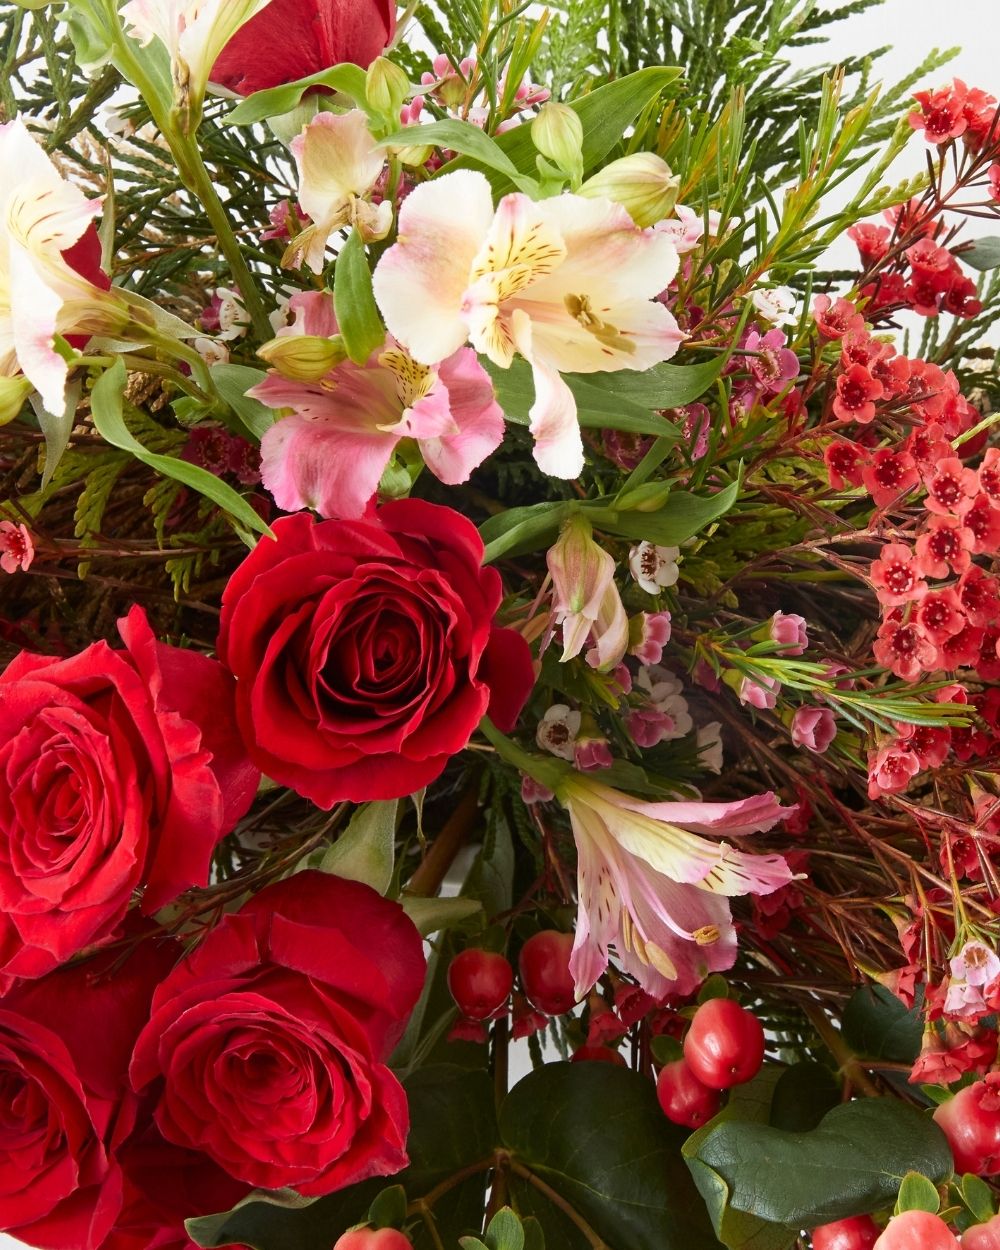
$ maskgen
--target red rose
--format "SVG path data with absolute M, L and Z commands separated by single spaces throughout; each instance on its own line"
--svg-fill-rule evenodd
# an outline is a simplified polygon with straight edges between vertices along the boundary
M 102 641 L 67 659 L 20 653 L 0 676 L 0 985 L 14 977 L 39 977 L 89 945 L 109 939 L 122 922 L 134 891 L 144 887 L 143 910 L 154 912 L 190 885 L 206 884 L 213 847 L 248 809 L 259 777 L 247 759 L 233 718 L 233 681 L 216 660 L 157 643 L 140 608 L 118 623 L 125 650 L 114 650 Z
M 425 971 L 421 938 L 401 908 L 363 885 L 311 870 L 269 886 L 218 925 L 157 989 L 150 1021 L 137 1043 L 131 1068 L 133 1086 L 154 1095 L 156 1123 L 166 1140 L 204 1153 L 236 1179 L 267 1190 L 290 1186 L 309 1196 L 325 1194 L 370 1177 L 392 1174 L 405 1166 L 408 1111 L 404 1090 L 383 1062 L 399 1038 L 421 990 Z
M 534 682 L 528 647 L 520 635 L 492 624 L 502 593 L 498 572 L 482 566 L 483 546 L 474 525 L 452 509 L 416 500 L 392 502 L 360 521 L 317 521 L 303 512 L 276 521 L 275 539 L 263 539 L 232 577 L 224 593 L 218 655 L 237 678 L 237 716 L 252 757 L 268 776 L 326 808 L 341 800 L 363 801 L 404 796 L 437 779 L 451 756 L 463 749 L 486 711 L 503 730 L 511 728 Z
M 178 953 L 173 943 L 146 938 L 126 959 L 120 950 L 111 950 L 14 990 L 0 1002 L 0 1228 L 13 1231 L 19 1240 L 51 1250 L 92 1250 L 101 1245 L 120 1212 L 123 1183 L 114 1152 L 133 1126 L 138 1102 L 126 1079 L 134 1039 L 147 1020 L 154 984 L 168 972 Z
M 270 4 L 244 25 L 223 49 L 212 70 L 211 80 L 243 95 L 309 76 L 344 61 L 366 67 L 385 50 L 395 31 L 395 0 L 271 0 Z

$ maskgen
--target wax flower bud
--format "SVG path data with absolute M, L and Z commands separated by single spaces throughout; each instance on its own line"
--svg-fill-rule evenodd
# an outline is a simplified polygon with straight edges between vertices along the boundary
M 664 219 L 671 213 L 677 200 L 680 184 L 680 180 L 661 157 L 651 152 L 637 152 L 613 161 L 586 180 L 579 189 L 579 194 L 589 198 L 605 198 L 623 206 L 638 226 L 648 227 Z
M 318 381 L 347 358 L 347 354 L 341 336 L 325 337 L 309 335 L 283 335 L 270 340 L 258 349 L 258 354 L 282 376 L 291 380 L 303 382 Z
M 548 101 L 541 107 L 537 116 L 531 123 L 531 135 L 533 143 L 540 153 L 577 183 L 582 177 L 582 153 L 583 127 L 578 115 L 570 106 Z

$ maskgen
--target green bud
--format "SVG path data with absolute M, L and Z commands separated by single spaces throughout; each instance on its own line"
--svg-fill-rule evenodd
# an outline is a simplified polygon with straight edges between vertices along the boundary
M 579 189 L 579 194 L 589 198 L 606 198 L 623 206 L 638 226 L 647 227 L 659 222 L 669 215 L 677 201 L 680 180 L 661 157 L 651 152 L 638 152 L 612 162 L 586 180 Z
M 368 69 L 366 76 L 366 99 L 371 109 L 393 124 L 398 123 L 399 112 L 410 92 L 409 79 L 402 69 L 384 57 L 377 57 Z
M 22 375 L 11 377 L 0 377 L 0 426 L 7 424 L 19 415 L 27 396 L 33 389 L 31 383 Z
M 258 349 L 258 354 L 278 371 L 283 377 L 299 382 L 311 382 L 320 380 L 330 371 L 346 359 L 347 353 L 340 335 L 330 338 L 306 335 L 284 335 L 270 340 Z
M 666 503 L 671 491 L 670 484 L 659 482 L 647 482 L 624 493 L 616 501 L 615 507 L 622 511 L 632 511 L 646 513 L 659 511 Z
M 582 155 L 583 127 L 578 114 L 569 106 L 551 101 L 542 105 L 537 116 L 531 123 L 531 135 L 533 143 L 542 156 L 553 162 L 576 183 L 582 176 Z

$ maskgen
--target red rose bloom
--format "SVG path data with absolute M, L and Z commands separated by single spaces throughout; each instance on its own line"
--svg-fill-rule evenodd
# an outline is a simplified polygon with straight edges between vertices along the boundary
M 267 887 L 218 925 L 157 989 L 150 1021 L 137 1043 L 130 1073 L 134 1087 L 154 1095 L 156 1123 L 166 1140 L 203 1152 L 235 1178 L 268 1190 L 290 1185 L 308 1197 L 325 1194 L 366 1178 L 392 1174 L 405 1166 L 408 1111 L 404 1090 L 383 1062 L 399 1038 L 421 990 L 425 971 L 421 938 L 401 907 L 363 885 L 312 870 Z
M 244 95 L 309 76 L 344 61 L 366 67 L 383 52 L 395 33 L 395 0 L 273 0 L 245 24 L 228 43 L 213 66 L 210 80 Z
M 483 545 L 473 524 L 452 509 L 416 500 L 392 502 L 360 521 L 317 521 L 302 512 L 275 522 L 275 540 L 263 539 L 235 572 L 224 592 L 218 655 L 237 678 L 237 716 L 252 757 L 267 775 L 327 809 L 340 800 L 363 801 L 404 796 L 437 779 L 451 756 L 463 749 L 485 712 L 503 729 L 511 728 L 534 682 L 529 651 L 521 635 L 492 625 L 502 592 L 498 572 L 482 567 Z
M 51 1250 L 92 1250 L 101 1245 L 118 1216 L 122 1198 L 122 1176 L 114 1153 L 134 1123 L 138 1103 L 127 1082 L 128 1062 L 136 1036 L 147 1020 L 154 984 L 168 972 L 179 952 L 173 943 L 147 938 L 123 961 L 121 950 L 112 950 L 14 990 L 0 1004 L 0 1224 L 22 1241 Z
M 21 652 L 0 676 L 0 983 L 43 975 L 85 947 L 113 937 L 136 890 L 144 887 L 143 908 L 151 913 L 190 886 L 206 883 L 213 847 L 248 809 L 259 777 L 248 761 L 233 719 L 233 681 L 216 660 L 157 643 L 139 607 L 118 623 L 125 650 L 114 650 L 102 641 L 67 659 Z

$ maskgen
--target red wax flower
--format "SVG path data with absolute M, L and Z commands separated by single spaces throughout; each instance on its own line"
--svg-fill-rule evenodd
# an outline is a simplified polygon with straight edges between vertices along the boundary
M 277 520 L 274 540 L 264 539 L 234 573 L 224 593 L 218 654 L 237 679 L 237 715 L 252 757 L 268 776 L 326 808 L 341 800 L 363 801 L 405 796 L 438 778 L 450 757 L 463 749 L 486 712 L 504 730 L 512 727 L 533 683 L 529 649 L 520 635 L 492 624 L 502 593 L 499 573 L 482 565 L 483 546 L 475 527 L 452 509 L 416 500 L 391 502 L 362 520 L 317 522 L 304 512 Z
M 307 1197 L 325 1194 L 370 1177 L 392 1174 L 405 1166 L 408 1111 L 405 1093 L 385 1064 L 421 991 L 425 967 L 420 935 L 400 907 L 365 885 L 309 870 L 262 889 L 235 914 L 227 916 L 156 990 L 150 1022 L 137 1041 L 131 1069 L 132 1086 L 156 1099 L 155 1121 L 166 1140 L 201 1151 L 237 1180 L 265 1189 L 292 1186 Z
M 212 850 L 250 806 L 260 776 L 249 763 L 235 723 L 233 681 L 220 664 L 201 654 L 157 643 L 140 607 L 119 622 L 123 651 L 98 641 L 76 656 L 60 659 L 21 652 L 0 676 L 0 980 L 43 975 L 85 947 L 111 938 L 121 923 L 135 891 L 143 889 L 143 909 L 155 912 L 189 886 L 207 884 Z
M 228 43 L 214 64 L 210 80 L 244 95 L 307 77 L 344 61 L 366 67 L 383 52 L 395 33 L 395 0 L 273 0 L 260 12 L 246 23 Z

